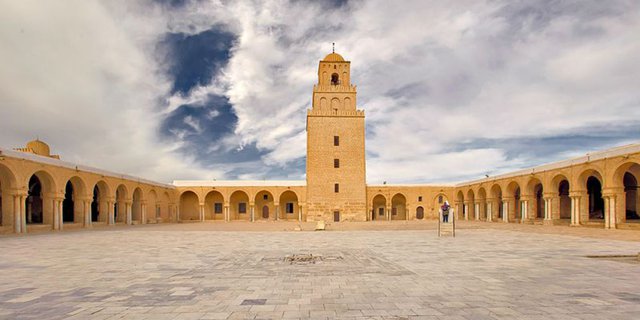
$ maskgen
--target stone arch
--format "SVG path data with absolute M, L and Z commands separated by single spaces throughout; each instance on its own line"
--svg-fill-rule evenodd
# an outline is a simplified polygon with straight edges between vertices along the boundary
M 257 212 L 254 211 L 254 218 L 258 220 L 264 220 L 275 219 L 276 215 L 275 204 L 275 199 L 272 193 L 266 190 L 262 190 L 256 194 L 255 199 L 255 206 Z
M 600 171 L 594 168 L 590 168 L 582 171 L 578 178 L 578 188 L 577 188 L 582 196 L 580 210 L 580 219 L 583 221 L 594 221 L 599 222 L 604 220 L 605 211 L 604 213 L 604 200 L 602 194 L 604 183 L 603 177 Z
M 341 108 L 341 102 L 339 98 L 334 97 L 334 98 L 331 99 L 331 110 L 340 110 Z
M 119 223 L 117 222 L 126 223 L 127 221 L 127 202 L 129 199 L 128 188 L 124 184 L 120 184 L 116 189 L 115 195 L 114 212 L 114 222 Z
M 466 203 L 465 207 L 466 207 L 465 211 L 466 215 L 466 219 L 470 220 L 474 219 L 475 213 L 475 195 L 473 189 L 469 189 L 467 192 Z
M 11 194 L 11 191 L 16 188 L 16 179 L 14 173 L 7 167 L 1 164 L 0 165 L 0 226 L 5 226 L 12 225 L 13 221 L 13 212 L 14 208 L 13 203 L 13 198 Z
M 222 193 L 216 190 L 211 190 L 206 194 L 205 199 L 205 220 L 224 220 L 224 197 Z
M 105 181 L 101 180 L 94 185 L 92 190 L 91 199 L 91 218 L 92 222 L 102 222 L 107 223 L 108 221 L 109 206 L 108 201 L 109 201 L 110 189 L 108 185 Z
M 640 222 L 640 194 L 639 190 L 640 174 L 640 164 L 636 162 L 627 162 L 618 166 L 614 172 L 612 183 L 614 187 L 622 191 L 621 195 L 622 197 L 617 207 L 620 208 L 621 216 L 617 219 L 623 222 Z
M 554 193 L 554 198 L 552 201 L 552 218 L 563 219 L 570 219 L 571 217 L 570 181 L 565 174 L 559 173 L 554 176 L 551 180 L 550 185 L 550 191 Z
M 53 200 L 57 190 L 54 179 L 51 174 L 43 170 L 40 170 L 30 175 L 27 181 L 28 193 L 25 203 L 26 221 L 27 224 L 34 224 L 53 225 L 54 214 L 53 216 L 54 206 L 55 205 Z
M 154 188 L 148 191 L 146 198 L 145 219 L 152 222 L 157 222 L 161 215 L 161 207 L 158 198 L 157 193 Z M 144 224 L 148 221 L 143 221 Z
M 397 193 L 392 197 L 391 204 L 391 220 L 407 220 L 408 217 L 406 196 L 401 193 Z
M 76 223 L 84 221 L 84 205 L 83 200 L 86 196 L 87 193 L 86 188 L 86 184 L 83 179 L 77 176 L 74 176 L 67 180 L 65 187 L 63 205 L 62 207 L 63 223 Z
M 179 202 L 179 219 L 184 221 L 195 220 L 199 220 L 200 201 L 197 193 L 190 190 L 186 190 L 180 194 Z
M 297 194 L 291 190 L 287 190 L 280 195 L 279 199 L 279 203 L 281 210 L 281 218 L 287 220 L 297 220 L 299 217 L 299 202 Z
M 458 219 L 464 219 L 465 213 L 466 215 L 464 201 L 465 201 L 464 196 L 463 190 L 459 190 L 456 197 L 457 207 L 454 213 L 454 214 L 458 215 L 455 217 Z
M 529 219 L 544 219 L 544 189 L 542 181 L 536 177 L 531 177 L 526 185 L 526 195 L 531 197 L 531 203 L 529 207 L 531 208 L 531 213 L 527 215 Z
M 136 187 L 134 190 L 132 197 L 132 221 L 135 221 L 139 223 L 142 223 L 143 217 L 142 206 L 142 202 L 144 201 L 142 189 L 140 187 Z
M 328 102 L 327 98 L 323 97 L 321 97 L 319 102 L 320 106 L 320 110 L 327 110 L 329 109 Z
M 385 196 L 381 194 L 377 194 L 372 200 L 372 220 L 385 220 L 386 218 L 386 198 Z
M 517 221 L 522 219 L 521 204 L 521 191 L 520 184 L 515 181 L 510 181 L 507 185 L 506 189 L 507 191 L 504 197 L 509 199 L 508 204 L 508 212 L 504 212 L 506 213 L 510 221 L 511 220 Z
M 502 189 L 499 184 L 496 184 L 492 185 L 489 192 L 490 196 L 493 200 L 492 211 L 493 218 L 500 220 L 504 218 L 503 214 L 504 214 L 503 210 Z
M 240 190 L 236 190 L 231 194 L 230 198 L 229 215 L 231 220 L 250 220 L 249 207 L 249 197 L 247 192 Z
M 352 103 L 351 98 L 347 97 L 345 98 L 344 99 L 344 104 L 343 102 L 345 109 L 352 109 Z

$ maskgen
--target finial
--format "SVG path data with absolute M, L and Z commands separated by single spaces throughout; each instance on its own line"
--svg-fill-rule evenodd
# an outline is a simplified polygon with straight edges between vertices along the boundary
M 335 42 L 333 42 L 332 45 L 332 53 L 335 53 Z

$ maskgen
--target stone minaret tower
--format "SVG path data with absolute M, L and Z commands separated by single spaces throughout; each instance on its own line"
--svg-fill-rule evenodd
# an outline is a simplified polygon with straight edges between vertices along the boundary
M 356 87 L 350 83 L 350 61 L 345 61 L 342 56 L 334 52 L 328 55 L 319 63 L 318 74 L 318 84 L 314 86 L 312 106 L 307 115 L 307 161 L 306 165 L 307 193 L 307 219 L 311 221 L 366 221 L 365 128 L 364 111 L 356 109 Z

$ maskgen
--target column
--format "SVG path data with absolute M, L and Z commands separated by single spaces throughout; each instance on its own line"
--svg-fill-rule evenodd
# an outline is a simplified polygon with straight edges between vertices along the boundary
M 469 206 L 468 202 L 464 202 L 463 207 L 464 220 L 469 220 Z
M 503 211 L 502 218 L 503 222 L 508 223 L 509 221 L 509 199 L 503 199 L 502 202 Z
M 128 201 L 125 203 L 126 209 L 126 219 L 125 221 L 127 225 L 131 225 L 132 223 L 132 202 Z
M 83 202 L 83 205 L 84 227 L 87 228 L 91 227 L 92 223 L 91 215 L 91 204 L 90 200 L 85 199 L 81 201 Z
M 143 201 L 140 205 L 141 210 L 140 215 L 140 224 L 146 224 L 147 217 L 146 216 L 147 210 L 145 201 L 144 203 Z
M 176 218 L 175 222 L 178 223 L 180 222 L 180 206 L 179 204 L 175 206 L 175 213 L 176 211 L 175 220 Z
M 225 222 L 229 222 L 231 220 L 230 218 L 230 214 L 229 203 L 225 203 L 224 206 L 224 220 Z
M 474 205 L 474 220 L 478 221 L 479 219 L 479 211 L 480 207 L 479 203 L 475 202 Z
M 573 192 L 570 193 L 571 205 L 571 226 L 580 226 L 580 202 L 581 198 L 579 193 Z
M 390 205 L 386 207 L 386 209 L 387 221 L 391 221 L 392 219 L 392 209 Z
M 625 191 L 616 192 L 617 190 L 610 189 L 603 193 L 603 196 L 605 204 L 605 229 L 617 229 L 617 217 L 616 202 L 618 194 L 621 194 Z M 624 199 L 623 196 L 619 198 Z
M 493 200 L 493 199 L 488 200 L 487 204 L 486 221 L 488 222 L 492 222 L 493 220 L 493 216 L 492 218 L 493 212 L 492 208 Z
M 250 221 L 253 222 L 255 221 L 255 204 L 254 202 L 250 202 Z
M 115 204 L 114 201 L 108 200 L 107 201 L 107 213 L 108 211 L 107 224 L 110 225 L 114 225 L 115 223 L 115 215 L 114 208 Z
M 552 219 L 552 197 L 545 197 L 544 200 L 544 220 L 547 221 L 551 221 Z
M 279 203 L 275 202 L 277 203 L 274 203 L 275 209 L 275 221 L 278 221 L 279 220 L 279 216 L 280 210 Z
M 204 203 L 200 203 L 199 206 L 199 220 L 200 222 L 204 222 L 205 220 L 205 207 Z
M 521 223 L 525 223 L 523 222 L 528 219 L 529 215 L 528 214 L 528 204 L 529 200 L 521 200 Z
M 25 202 L 27 197 L 25 194 L 16 193 L 13 197 L 13 200 L 14 230 L 15 233 L 26 233 L 26 206 Z
M 299 204 L 298 217 L 298 221 L 301 222 L 302 222 L 302 218 L 303 206 L 302 204 Z

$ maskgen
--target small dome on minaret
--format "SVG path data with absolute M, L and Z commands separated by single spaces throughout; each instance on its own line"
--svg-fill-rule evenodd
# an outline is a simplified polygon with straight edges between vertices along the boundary
M 334 52 L 333 52 L 329 54 L 321 61 L 334 62 L 341 62 L 345 61 L 343 57 L 341 55 Z

